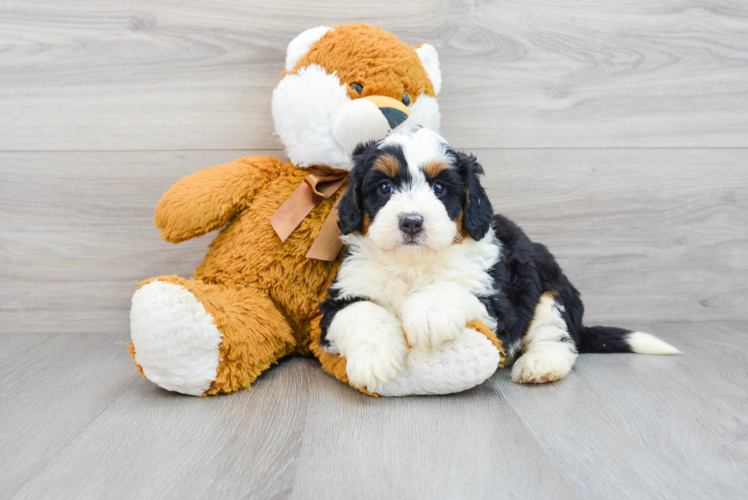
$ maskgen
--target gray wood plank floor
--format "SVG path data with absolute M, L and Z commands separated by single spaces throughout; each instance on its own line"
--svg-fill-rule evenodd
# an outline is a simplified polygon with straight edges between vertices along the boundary
M 252 390 L 221 397 L 189 398 L 159 389 L 138 376 L 113 335 L 0 335 L 0 353 L 6 353 L 0 373 L 0 499 L 77 498 L 439 498 L 740 499 L 748 489 L 748 398 L 746 394 L 748 341 L 741 323 L 721 323 L 645 325 L 685 351 L 682 356 L 582 355 L 572 373 L 559 383 L 545 386 L 524 386 L 511 383 L 505 369 L 474 390 L 446 397 L 377 399 L 362 395 L 323 373 L 314 358 L 287 358 L 260 378 Z

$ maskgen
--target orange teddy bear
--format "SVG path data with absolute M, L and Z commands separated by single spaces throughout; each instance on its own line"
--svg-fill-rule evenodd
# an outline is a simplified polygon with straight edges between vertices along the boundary
M 273 94 L 273 116 L 277 132 L 286 147 L 289 161 L 259 155 L 200 171 L 177 182 L 162 198 L 155 212 L 155 223 L 166 241 L 176 243 L 222 228 L 192 279 L 166 275 L 142 281 L 132 300 L 130 352 L 143 377 L 165 389 L 191 395 L 213 395 L 248 387 L 260 373 L 281 358 L 294 352 L 318 356 L 325 370 L 347 383 L 345 359 L 319 349 L 319 304 L 339 267 L 340 244 L 331 230 L 337 218 L 328 218 L 342 190 L 352 151 L 359 143 L 383 138 L 397 128 L 415 124 L 439 131 L 440 116 L 437 101 L 441 80 L 437 52 L 429 45 L 410 47 L 385 31 L 361 23 L 306 30 L 289 44 L 283 77 Z M 482 325 L 471 325 L 461 342 L 412 361 L 381 393 L 392 395 L 457 392 L 480 384 L 494 372 L 500 361 L 500 347 L 494 334 Z

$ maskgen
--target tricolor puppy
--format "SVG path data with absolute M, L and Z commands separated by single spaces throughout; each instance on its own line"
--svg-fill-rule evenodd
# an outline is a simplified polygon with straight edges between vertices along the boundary
M 456 151 L 434 132 L 422 128 L 396 133 L 378 142 L 359 147 L 355 153 L 350 185 L 339 206 L 339 225 L 348 249 L 327 300 L 320 305 L 323 314 L 320 344 L 329 352 L 338 353 L 346 358 L 348 376 L 354 384 L 374 392 L 402 370 L 408 348 L 436 349 L 463 333 L 466 323 L 478 319 L 493 329 L 505 347 L 509 361 L 515 360 L 511 380 L 526 383 L 543 383 L 560 379 L 570 371 L 579 352 L 632 352 L 654 354 L 675 354 L 678 350 L 650 334 L 609 327 L 586 327 L 582 325 L 583 305 L 580 296 L 544 245 L 531 242 L 519 227 L 501 215 L 496 215 L 478 177 L 484 172 L 474 157 Z

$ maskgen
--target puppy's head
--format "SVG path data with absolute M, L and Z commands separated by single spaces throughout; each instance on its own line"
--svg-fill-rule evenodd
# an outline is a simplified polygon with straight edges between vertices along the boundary
M 484 171 L 472 155 L 456 152 L 438 134 L 424 128 L 395 133 L 381 141 L 359 146 L 354 153 L 349 188 L 339 204 L 339 226 L 343 235 L 359 230 L 378 248 L 388 251 L 440 251 L 466 236 L 480 241 L 490 228 L 493 213 L 491 205 L 478 178 Z

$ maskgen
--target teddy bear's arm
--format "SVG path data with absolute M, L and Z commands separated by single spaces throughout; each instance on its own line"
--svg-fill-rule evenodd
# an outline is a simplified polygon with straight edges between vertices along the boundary
M 253 197 L 269 178 L 270 170 L 266 164 L 272 159 L 263 157 L 241 158 L 234 162 L 202 170 L 183 178 L 171 187 L 162 197 L 156 209 L 154 220 L 155 224 L 161 231 L 161 237 L 168 242 L 177 243 L 206 233 L 222 226 L 237 212 L 251 203 Z

